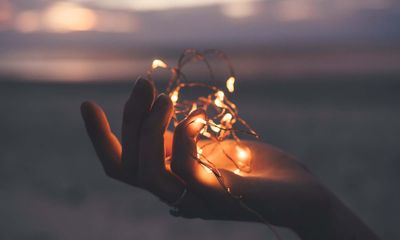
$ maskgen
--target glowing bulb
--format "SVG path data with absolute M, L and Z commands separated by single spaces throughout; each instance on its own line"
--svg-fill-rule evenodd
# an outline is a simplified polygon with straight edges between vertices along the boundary
M 239 175 L 241 173 L 240 169 L 235 169 L 233 172 L 237 175 Z
M 247 159 L 248 155 L 248 152 L 246 150 L 239 146 L 236 146 L 237 155 L 239 159 L 243 159 L 241 160 Z
M 174 105 L 175 103 L 176 105 L 176 103 L 178 100 L 179 96 L 179 92 L 176 90 L 175 90 L 170 97 L 170 98 Z
M 228 78 L 226 82 L 226 86 L 229 92 L 232 92 L 230 93 L 234 92 L 234 88 L 235 78 L 232 76 Z
M 217 91 L 216 94 L 217 99 L 220 99 L 218 100 L 223 101 L 224 99 L 224 95 L 225 95 L 223 91 Z
M 153 59 L 152 65 L 152 69 L 161 68 L 167 68 L 168 66 L 165 62 L 159 59 L 155 59 L 154 61 Z
M 217 133 L 220 132 L 221 129 L 216 125 L 210 125 L 210 127 L 213 131 Z
M 216 96 L 216 100 L 215 98 L 214 102 L 217 107 L 223 107 L 224 105 L 224 103 L 223 103 L 225 95 L 223 91 L 217 91 L 215 95 Z
M 196 110 L 197 109 L 197 105 L 198 104 L 194 103 L 193 102 L 192 107 L 189 113 L 189 114 Z
M 226 113 L 221 120 L 221 122 L 230 122 L 231 121 L 233 117 L 230 113 Z
M 210 138 L 211 136 L 211 134 L 204 129 L 206 128 L 203 128 L 200 133 L 205 137 Z
M 207 124 L 207 122 L 202 118 L 196 118 L 194 121 L 194 123 L 198 123 Z
M 217 100 L 216 98 L 214 102 L 217 107 L 223 107 L 223 105 L 222 101 L 217 98 Z
M 235 146 L 237 157 L 238 155 L 239 160 L 245 160 L 249 158 L 250 154 L 250 149 L 249 149 L 246 147 L 242 147 L 238 145 Z
M 197 147 L 197 158 L 201 159 L 200 158 L 203 151 L 200 147 Z

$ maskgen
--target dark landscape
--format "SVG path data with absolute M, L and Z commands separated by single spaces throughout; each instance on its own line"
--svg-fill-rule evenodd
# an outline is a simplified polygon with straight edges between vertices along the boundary
M 79 83 L 64 83 L 24 82 L 4 77 L 0 84 L 0 107 L 1 111 L 0 126 L 0 239 L 7 239 L 200 239 L 272 239 L 271 231 L 261 224 L 218 222 L 208 222 L 201 220 L 182 220 L 169 215 L 167 206 L 148 193 L 117 182 L 106 177 L 96 157 L 85 131 L 80 115 L 79 106 L 82 101 L 91 99 L 102 105 L 109 116 L 114 131 L 119 135 L 122 107 L 135 79 L 129 82 Z M 325 81 L 318 79 L 289 79 L 285 81 L 275 81 L 258 78 L 251 81 L 241 80 L 238 84 L 238 92 L 235 100 L 243 117 L 260 133 L 264 141 L 277 146 L 295 155 L 308 166 L 319 178 L 384 239 L 398 239 L 400 235 L 397 227 L 399 211 L 400 194 L 398 189 L 400 162 L 400 87 L 399 76 L 337 76 Z M 281 233 L 285 240 L 297 239 L 292 233 L 281 229 Z

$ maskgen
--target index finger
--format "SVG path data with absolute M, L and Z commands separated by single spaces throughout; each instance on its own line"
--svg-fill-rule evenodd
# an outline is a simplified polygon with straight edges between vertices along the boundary
M 121 170 L 121 145 L 116 136 L 112 132 L 109 125 L 107 118 L 104 112 L 101 107 L 94 103 L 89 101 L 81 103 L 81 113 L 89 136 L 97 154 L 107 175 L 114 178 L 118 178 Z

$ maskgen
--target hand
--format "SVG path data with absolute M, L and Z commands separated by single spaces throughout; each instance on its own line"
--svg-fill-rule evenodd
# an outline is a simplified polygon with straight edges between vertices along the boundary
M 221 148 L 230 156 L 236 156 L 236 142 L 226 141 L 220 143 L 197 141 L 198 135 L 203 125 L 194 121 L 198 117 L 206 119 L 205 113 L 200 110 L 194 112 L 180 123 L 172 134 L 166 130 L 172 115 L 173 107 L 169 98 L 164 93 L 155 98 L 155 87 L 148 81 L 139 79 L 125 105 L 122 126 L 122 145 L 110 129 L 106 116 L 100 107 L 90 102 L 83 103 L 81 109 L 87 130 L 99 158 L 107 175 L 113 178 L 147 190 L 159 197 L 163 201 L 179 209 L 174 215 L 190 218 L 217 219 L 248 221 L 260 221 L 265 220 L 271 224 L 288 227 L 309 239 L 308 229 L 318 228 L 326 230 L 331 228 L 330 221 L 333 197 L 305 167 L 293 157 L 269 145 L 258 142 L 240 141 L 240 147 L 248 149 L 248 156 L 252 161 L 252 171 L 248 173 L 242 172 L 238 174 L 232 172 L 237 168 L 223 152 Z M 213 173 L 196 161 L 197 145 L 206 145 L 203 154 L 215 164 L 222 176 L 223 182 L 230 190 L 232 195 L 228 194 Z M 241 202 L 231 196 L 242 196 Z

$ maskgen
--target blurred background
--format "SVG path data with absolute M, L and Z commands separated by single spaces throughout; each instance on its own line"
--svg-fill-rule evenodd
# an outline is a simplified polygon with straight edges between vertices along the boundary
M 43 0 L 0 0 L 0 194 L 0 239 L 198 239 L 272 239 L 272 233 L 264 226 L 256 224 L 177 219 L 169 216 L 167 207 L 150 194 L 106 178 L 97 160 L 80 118 L 79 104 L 86 99 L 96 100 L 107 112 L 115 132 L 119 134 L 123 104 L 137 76 L 145 74 L 153 58 L 160 57 L 173 66 L 184 48 L 217 48 L 225 51 L 231 59 L 237 74 L 237 94 L 234 99 L 243 117 L 263 136 L 263 140 L 296 155 L 310 167 L 326 186 L 334 192 L 370 226 L 383 239 L 399 239 L 400 235 L 397 225 L 400 212 L 399 203 L 400 135 L 400 2 L 393 0 L 206 0 L 201 1 L 123 0 L 85 0 L 65 1 Z M 196 66 L 191 71 L 198 78 L 206 78 L 204 67 Z M 284 239 L 298 239 L 290 231 L 279 229 Z M 160 78 L 157 83 L 161 89 L 166 82 Z

